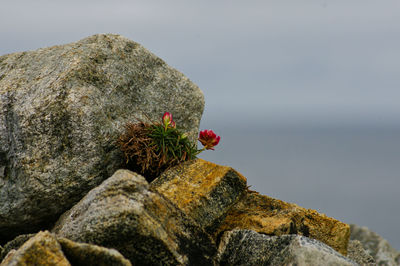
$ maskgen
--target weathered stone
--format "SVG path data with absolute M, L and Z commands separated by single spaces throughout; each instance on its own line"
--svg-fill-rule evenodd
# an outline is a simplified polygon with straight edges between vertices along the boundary
M 114 175 L 92 190 L 77 204 L 70 210 L 63 214 L 53 230 L 57 235 L 75 241 L 89 243 L 116 249 L 135 264 L 142 265 L 164 265 L 199 264 L 208 265 L 212 264 L 216 249 L 214 242 L 193 220 L 188 217 L 173 204 L 157 193 L 148 190 L 149 185 L 143 177 L 127 170 L 118 170 Z
M 112 266 L 132 266 L 131 262 L 123 257 L 118 251 L 114 249 L 110 249 L 102 247 L 96 245 L 92 245 L 83 243 L 77 243 L 67 239 L 63 238 L 59 238 L 58 241 L 61 245 L 63 251 L 69 262 L 73 265 L 81 265 Z
M 215 234 L 220 236 L 221 232 L 237 229 L 250 229 L 260 233 L 278 236 L 288 234 L 296 234 L 301 235 L 318 240 L 330 246 L 344 255 L 346 255 L 350 232 L 349 225 L 319 213 L 314 210 L 302 208 L 295 204 L 287 203 L 282 201 L 258 194 L 257 192 L 249 191 L 238 203 L 231 208 L 221 226 L 216 230 Z
M 47 231 L 43 232 L 40 232 L 26 242 L 16 251 L 12 250 L 3 261 L 0 266 L 28 265 L 52 265 L 56 266 L 71 265 L 66 258 L 63 253 L 60 245 L 57 241 L 54 236 Z
M 6 243 L 0 253 L 0 261 L 2 261 L 5 256 L 12 250 L 14 249 L 15 250 L 19 249 L 24 243 L 34 236 L 36 235 L 34 234 L 24 234 L 18 236 L 12 240 Z
M 351 230 L 351 234 L 350 239 L 352 240 L 356 240 L 360 241 L 365 251 L 375 259 L 377 265 L 386 265 L 391 266 L 400 265 L 400 253 L 396 250 L 389 244 L 387 240 L 386 240 L 376 233 L 370 230 L 366 227 L 362 227 L 357 225 L 350 225 Z
M 330 247 L 316 240 L 297 235 L 269 236 L 250 230 L 235 230 L 225 232 L 221 239 L 218 251 L 218 260 L 221 265 L 333 265 L 357 265 L 356 263 L 345 257 Z
M 198 159 L 193 161 L 187 162 L 170 169 L 165 172 L 151 183 L 151 189 L 161 194 L 172 202 L 204 228 L 209 231 L 218 224 L 225 215 L 230 207 L 246 192 L 246 179 L 232 168 L 215 164 L 201 159 Z
M 123 130 L 126 122 L 149 118 L 157 122 L 165 111 L 171 112 L 177 124 L 190 134 L 193 141 L 196 137 L 204 103 L 203 95 L 199 88 L 183 75 L 138 44 L 118 35 L 103 34 L 92 36 L 75 43 L 36 50 L 0 56 L 0 239 L 5 242 L 22 233 L 34 232 L 53 222 L 56 217 L 71 207 L 90 190 L 115 172 L 121 162 L 120 153 L 113 142 Z
M 354 261 L 360 265 L 376 265 L 375 259 L 366 252 L 362 245 L 360 241 L 356 240 L 351 240 L 349 241 L 347 257 Z

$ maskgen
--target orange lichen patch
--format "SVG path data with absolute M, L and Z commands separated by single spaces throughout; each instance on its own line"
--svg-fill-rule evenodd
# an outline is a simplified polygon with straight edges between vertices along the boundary
M 167 171 L 151 183 L 151 188 L 167 198 L 201 225 L 206 228 L 210 226 L 214 226 L 217 220 L 226 214 L 227 210 L 239 199 L 246 190 L 246 178 L 232 168 L 215 164 L 201 159 L 197 159 L 180 165 Z
M 215 232 L 215 237 L 225 231 L 235 229 L 250 229 L 262 233 L 270 235 L 275 235 L 296 234 L 305 236 L 316 239 L 330 246 L 339 252 L 345 255 L 347 254 L 347 249 L 350 233 L 350 227 L 346 224 L 310 209 L 306 209 L 298 206 L 298 205 L 285 202 L 262 195 L 252 191 L 248 191 L 248 193 L 236 204 L 230 209 L 225 219 L 220 226 Z

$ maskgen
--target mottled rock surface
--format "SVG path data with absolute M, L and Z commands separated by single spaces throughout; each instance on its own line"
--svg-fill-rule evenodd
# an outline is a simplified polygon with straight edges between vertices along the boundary
M 239 173 L 230 167 L 222 166 L 200 159 L 187 162 L 170 169 L 165 172 L 151 183 L 151 189 L 161 194 L 172 202 L 197 222 L 201 226 L 209 231 L 218 224 L 225 215 L 230 207 L 245 193 L 247 187 L 245 178 Z
M 211 265 L 216 251 L 215 245 L 211 238 L 191 219 L 170 202 L 157 193 L 148 190 L 149 185 L 143 177 L 127 170 L 118 170 L 114 175 L 92 190 L 77 204 L 70 210 L 63 214 L 53 230 L 57 235 L 75 241 L 89 243 L 116 249 L 120 252 L 134 264 L 141 265 L 166 265 L 195 264 Z
M 395 266 L 400 265 L 400 253 L 396 250 L 389 244 L 387 240 L 386 240 L 376 233 L 370 230 L 366 227 L 364 227 L 352 224 L 351 227 L 351 233 L 350 240 L 356 240 L 360 241 L 363 247 L 367 253 L 373 257 L 378 265 L 382 265 Z
M 34 234 L 24 234 L 18 236 L 12 240 L 6 243 L 0 253 L 0 262 L 11 250 L 15 249 L 15 250 L 19 249 L 22 245 L 32 237 L 36 235 Z
M 311 238 L 316 239 L 330 246 L 342 254 L 346 256 L 350 232 L 349 225 L 319 213 L 314 210 L 302 208 L 295 204 L 288 203 L 249 191 L 238 203 L 231 208 L 223 222 L 216 232 L 217 236 L 222 232 L 234 229 L 250 229 L 260 233 L 279 236 L 279 235 L 294 234 L 302 235 Z
M 73 265 L 85 265 L 108 266 L 132 266 L 131 262 L 123 257 L 118 251 L 114 249 L 110 249 L 102 247 L 96 245 L 92 245 L 83 243 L 77 243 L 67 239 L 63 238 L 59 238 L 57 239 L 61 246 L 63 251 L 69 262 Z
M 235 230 L 225 232 L 221 239 L 218 251 L 218 260 L 221 265 L 333 265 L 341 266 L 344 265 L 357 265 L 356 263 L 345 257 L 328 246 L 316 240 L 297 235 L 269 236 L 250 230 Z
M 148 117 L 157 122 L 165 111 L 171 112 L 177 124 L 189 133 L 193 141 L 197 134 L 204 103 L 203 95 L 199 88 L 183 75 L 140 45 L 119 35 L 101 34 L 92 36 L 74 43 L 1 56 L 0 61 L 0 203 L 0 239 L 5 242 L 20 234 L 34 232 L 46 225 L 51 224 L 57 216 L 69 208 L 78 201 L 91 189 L 113 174 L 121 161 L 116 147 L 113 143 L 117 136 L 121 133 L 126 122 Z
M 366 252 L 362 245 L 360 241 L 356 240 L 350 240 L 349 243 L 348 248 L 348 252 L 347 257 L 354 261 L 360 265 L 376 265 L 375 259 Z
M 40 232 L 26 242 L 16 251 L 12 250 L 1 263 L 1 266 L 32 265 L 45 265 L 64 266 L 71 265 L 66 258 L 63 253 L 60 245 L 57 241 L 55 237 L 47 231 L 43 232 Z

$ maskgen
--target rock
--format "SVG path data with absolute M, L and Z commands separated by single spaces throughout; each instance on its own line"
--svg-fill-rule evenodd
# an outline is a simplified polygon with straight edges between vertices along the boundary
M 295 204 L 288 203 L 262 195 L 250 190 L 239 202 L 230 209 L 225 219 L 215 233 L 218 237 L 222 232 L 237 229 L 250 229 L 260 233 L 279 236 L 289 234 L 296 234 L 301 235 L 318 240 L 330 246 L 342 254 L 346 255 L 350 232 L 349 225 L 319 213 L 314 210 L 302 208 Z
M 110 266 L 131 266 L 130 260 L 125 259 L 117 250 L 81 243 L 77 243 L 64 238 L 57 239 L 55 236 L 47 231 L 30 236 L 28 235 L 22 235 L 7 244 L 8 253 L 1 265 L 87 265 Z M 23 240 L 29 237 L 26 242 Z
M 1 262 L 0 266 L 4 265 L 8 265 L 13 257 L 13 256 L 16 252 L 18 250 L 13 249 L 11 250 L 10 250 L 6 256 Z
M 378 265 L 400 265 L 400 252 L 396 251 L 393 247 L 391 247 L 387 240 L 386 240 L 376 233 L 370 230 L 366 227 L 362 227 L 357 225 L 352 224 L 350 228 L 351 228 L 351 232 L 350 239 L 352 240 L 356 240 L 360 241 L 363 247 L 367 253 L 373 257 Z
M 12 240 L 5 244 L 3 250 L 1 250 L 0 255 L 0 261 L 2 261 L 9 252 L 14 249 L 15 250 L 19 249 L 24 243 L 34 236 L 36 235 L 34 234 L 24 234 L 18 236 Z
M 34 232 L 53 223 L 58 215 L 69 209 L 89 191 L 115 172 L 122 161 L 120 152 L 113 143 L 123 130 L 126 123 L 148 118 L 158 122 L 165 111 L 171 112 L 177 124 L 190 134 L 192 141 L 196 138 L 204 103 L 203 95 L 199 88 L 182 74 L 138 44 L 118 35 L 101 34 L 89 37 L 75 43 L 0 56 L 0 203 L 0 239 L 5 242 L 20 234 Z
M 61 245 L 63 251 L 69 262 L 73 265 L 85 265 L 108 266 L 132 266 L 131 262 L 123 257 L 117 250 L 113 249 L 109 249 L 95 245 L 93 245 L 82 243 L 77 243 L 64 238 L 59 238 L 58 241 Z
M 375 259 L 366 252 L 363 247 L 360 241 L 356 240 L 352 240 L 350 241 L 349 242 L 348 249 L 348 253 L 347 257 L 354 261 L 360 265 L 376 265 Z
M 127 170 L 118 170 L 114 175 L 92 190 L 77 204 L 73 208 L 62 215 L 53 230 L 58 236 L 67 238 L 74 241 L 88 243 L 116 249 L 133 263 L 139 265 L 170 265 L 195 264 L 212 265 L 216 250 L 215 244 L 209 236 L 192 220 L 170 202 L 157 193 L 149 191 L 149 185 L 143 177 Z
M 228 210 L 246 191 L 246 179 L 232 168 L 215 164 L 201 159 L 187 162 L 170 169 L 165 172 L 151 183 L 151 189 L 161 194 L 172 202 L 193 219 L 201 226 L 207 230 L 212 232 L 212 228 L 219 225 L 220 220 L 224 217 Z
M 60 245 L 57 241 L 54 236 L 47 231 L 43 232 L 40 232 L 23 244 L 17 251 L 13 250 L 6 257 L 1 264 L 1 266 L 28 265 L 61 265 L 59 266 L 67 265 L 71 265 L 66 258 L 63 253 Z
M 316 240 L 302 236 L 296 235 L 268 236 L 251 230 L 234 230 L 225 232 L 221 239 L 218 251 L 218 260 L 221 265 L 333 265 L 357 265 L 356 263 L 345 257 L 330 247 Z

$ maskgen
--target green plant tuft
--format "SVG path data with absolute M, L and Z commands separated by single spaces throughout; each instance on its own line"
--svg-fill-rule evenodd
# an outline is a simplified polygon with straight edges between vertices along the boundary
M 170 126 L 166 126 L 160 123 L 149 124 L 142 122 L 137 123 L 128 123 L 125 127 L 125 132 L 118 138 L 117 143 L 124 155 L 126 167 L 131 170 L 140 173 L 150 182 L 158 176 L 164 171 L 173 166 L 185 161 L 195 159 L 197 154 L 200 152 L 197 148 L 195 144 L 191 143 L 187 136 L 178 129 Z

